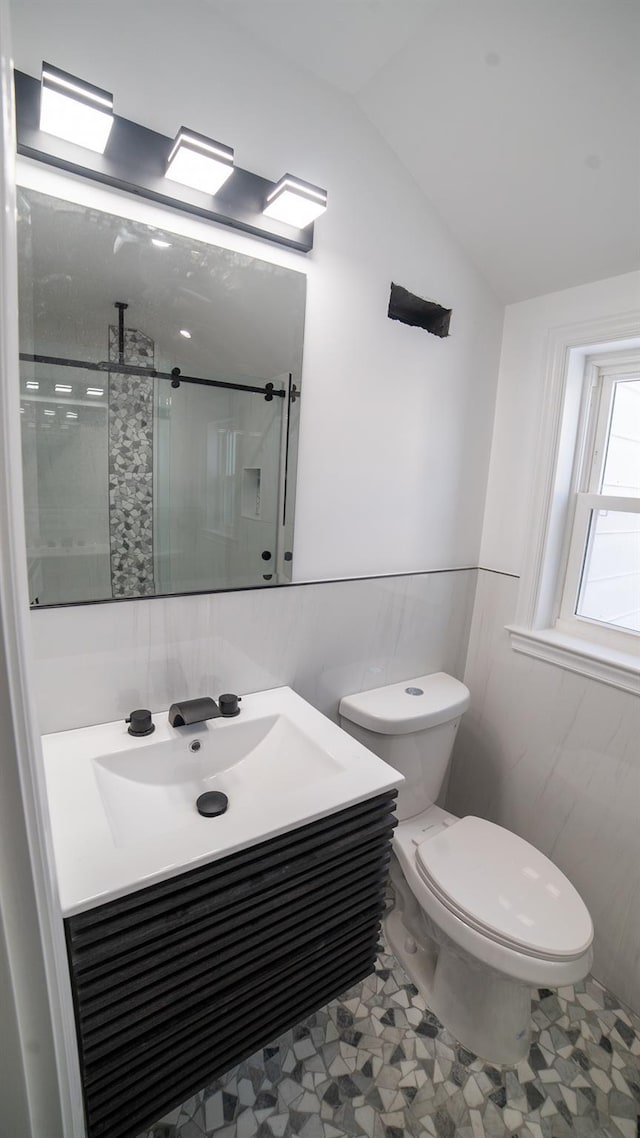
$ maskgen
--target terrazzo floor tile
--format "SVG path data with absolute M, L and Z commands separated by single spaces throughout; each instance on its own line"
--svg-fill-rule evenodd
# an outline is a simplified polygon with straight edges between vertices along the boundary
M 640 1021 L 591 977 L 578 986 L 539 990 L 533 1005 L 533 1036 L 529 1057 L 514 1068 L 495 1068 L 461 1047 L 432 1014 L 391 953 L 382 951 L 375 973 L 303 1023 L 278 1038 L 139 1137 L 144 1138 L 435 1138 L 640 1138 Z

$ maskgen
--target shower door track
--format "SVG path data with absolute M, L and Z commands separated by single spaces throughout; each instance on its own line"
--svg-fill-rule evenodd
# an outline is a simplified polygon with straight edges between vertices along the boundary
M 168 380 L 176 387 L 183 383 L 206 386 L 249 393 L 257 393 L 263 395 L 267 401 L 275 397 L 284 398 L 288 393 L 283 390 L 275 390 L 273 384 L 269 383 L 263 386 L 251 385 L 184 375 L 175 367 L 172 372 L 164 372 L 151 368 L 112 361 L 89 361 L 20 352 L 20 361 L 45 364 L 56 366 L 76 368 L 103 373 L 115 373 Z

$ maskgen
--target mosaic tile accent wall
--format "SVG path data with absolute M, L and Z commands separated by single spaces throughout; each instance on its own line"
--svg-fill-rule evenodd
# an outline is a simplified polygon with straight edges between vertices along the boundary
M 147 596 L 155 594 L 153 545 L 153 379 L 112 372 L 109 379 L 109 518 L 112 597 Z M 126 329 L 124 340 L 124 363 L 136 366 L 154 366 L 154 341 L 137 329 Z M 109 360 L 118 361 L 118 327 L 109 325 Z

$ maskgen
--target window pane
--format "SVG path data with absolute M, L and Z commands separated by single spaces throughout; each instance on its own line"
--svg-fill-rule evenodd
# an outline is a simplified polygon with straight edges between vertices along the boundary
M 600 490 L 604 494 L 640 497 L 640 380 L 636 379 L 629 381 L 620 381 L 615 384 L 613 405 L 608 445 Z
M 591 515 L 587 546 L 576 613 L 581 616 L 640 633 L 640 513 L 594 510 Z

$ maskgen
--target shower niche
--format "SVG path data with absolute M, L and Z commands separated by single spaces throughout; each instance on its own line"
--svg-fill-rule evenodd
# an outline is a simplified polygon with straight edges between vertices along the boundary
M 291 580 L 306 276 L 301 272 L 23 187 L 19 192 L 20 408 L 30 599 L 34 607 L 282 584 Z

